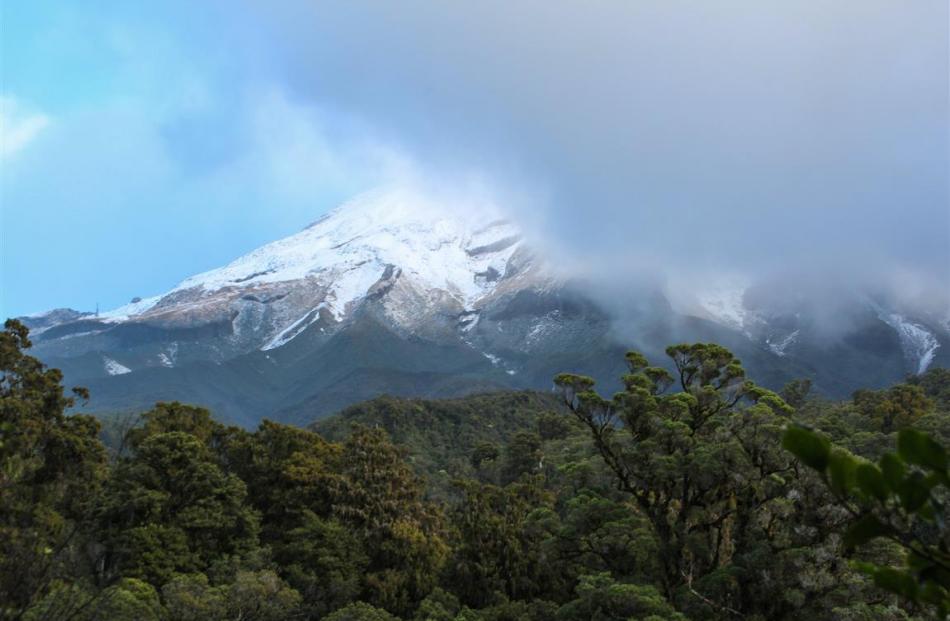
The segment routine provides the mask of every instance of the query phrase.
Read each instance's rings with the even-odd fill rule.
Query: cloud
[[[0,99],[0,159],[5,160],[11,158],[24,149],[50,124],[50,118],[44,114],[30,110],[14,97],[4,94]]]
[[[477,167],[501,186],[541,188],[543,197],[520,210],[541,224],[567,262],[583,262],[603,270],[716,271],[773,274],[791,270],[821,274],[829,269],[857,278],[890,268],[929,273],[932,282],[950,284],[950,233],[947,4],[943,3],[897,3],[887,0],[836,3],[660,2],[487,2],[468,4],[405,2],[393,7],[358,0],[344,4],[293,2],[259,11],[245,4],[263,29],[294,96],[339,108],[372,122],[428,168]]]
[[[33,10],[34,27],[9,28],[26,62],[10,62],[9,90],[55,115],[55,122],[37,130],[42,113],[2,104],[4,154],[11,134],[41,136],[4,192],[5,205],[23,212],[9,243],[8,300],[35,299],[24,312],[66,303],[89,308],[155,292],[200,269],[215,267],[260,244],[288,234],[352,195],[377,184],[407,179],[490,194],[507,204],[564,266],[625,281],[637,276],[694,289],[724,274],[748,277],[837,272],[844,280],[894,280],[950,289],[950,234],[947,3],[844,0],[840,4],[656,1],[439,3],[410,0],[393,5],[362,1],[314,3],[304,0],[269,3],[173,0],[159,4],[107,2],[108,10]],[[21,264],[38,234],[48,240],[48,263]],[[61,291],[30,284],[65,271]]]

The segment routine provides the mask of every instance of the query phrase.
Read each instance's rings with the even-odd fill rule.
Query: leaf
[[[904,572],[899,571],[895,569],[886,567],[877,567],[873,573],[874,583],[879,587],[890,592],[900,595],[912,600],[917,596],[917,585],[913,577]]]
[[[833,491],[840,495],[847,495],[855,485],[855,475],[858,465],[857,459],[851,454],[844,449],[836,448],[829,457],[828,470],[830,474],[830,485]]]
[[[844,536],[844,544],[846,548],[850,550],[875,538],[885,535],[891,531],[890,527],[880,521],[877,517],[872,514],[867,514],[860,518],[849,526]]]
[[[888,453],[883,455],[880,461],[880,465],[884,481],[887,486],[891,491],[896,492],[899,490],[906,471],[906,467],[899,457],[892,453]]]
[[[925,484],[923,475],[918,472],[914,472],[902,482],[898,490],[898,494],[902,505],[906,511],[913,513],[917,511],[926,503],[930,496],[930,488]]]
[[[872,464],[868,463],[862,463],[857,467],[856,474],[856,481],[859,488],[863,493],[870,497],[875,498],[882,502],[886,500],[888,492],[882,471]]]
[[[947,452],[941,445],[926,434],[915,430],[908,429],[899,432],[897,441],[898,453],[905,462],[944,472],[946,471],[948,464]]]
[[[815,432],[799,426],[789,426],[784,433],[782,444],[785,449],[792,453],[807,466],[819,471],[824,472],[827,467],[831,448],[830,441]]]

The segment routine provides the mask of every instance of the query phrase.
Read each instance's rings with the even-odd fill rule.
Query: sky
[[[157,3],[0,1],[0,316],[14,316],[60,307],[103,310],[166,290],[192,274],[217,267],[264,243],[295,232],[353,194],[382,185],[421,179],[462,190],[476,178],[566,262],[588,265],[602,274],[657,273],[688,284],[721,273],[761,276],[784,273],[913,283],[916,292],[950,291],[950,10],[945,0],[841,0],[834,2],[541,1],[457,3],[179,1]]]

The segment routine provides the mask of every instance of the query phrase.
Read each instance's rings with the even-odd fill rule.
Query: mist
[[[817,3],[561,2],[402,3],[285,1],[277,3],[171,2],[147,7],[106,1],[98,12],[57,4],[11,7],[2,115],[3,181],[4,223],[4,289],[0,309],[13,315],[67,305],[89,310],[164,291],[182,279],[294,232],[349,197],[380,185],[412,183],[446,196],[487,195],[521,221],[532,242],[563,271],[595,280],[607,300],[626,300],[632,282],[661,290],[679,307],[689,310],[696,290],[724,283],[776,283],[825,298],[847,287],[867,288],[939,315],[950,308],[950,137],[948,5],[938,0]],[[44,238],[47,252],[35,257],[30,240]]]
[[[258,11],[263,30],[273,40],[294,96],[339,107],[365,119],[434,175],[449,169],[477,169],[493,180],[502,195],[511,190],[526,199],[511,205],[567,264],[616,273],[659,273],[672,288],[724,274],[773,279],[792,273],[803,283],[828,276],[893,289],[922,284],[945,302],[950,280],[950,200],[948,196],[948,6],[943,1],[905,3],[878,1],[831,3],[607,3],[488,2],[462,6],[413,2],[381,7],[378,3],[296,3]]]

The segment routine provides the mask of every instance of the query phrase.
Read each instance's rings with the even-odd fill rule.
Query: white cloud
[[[17,154],[36,138],[39,133],[49,125],[50,121],[49,117],[41,113],[26,109],[16,98],[9,96],[0,96],[0,160],[7,159]]]

